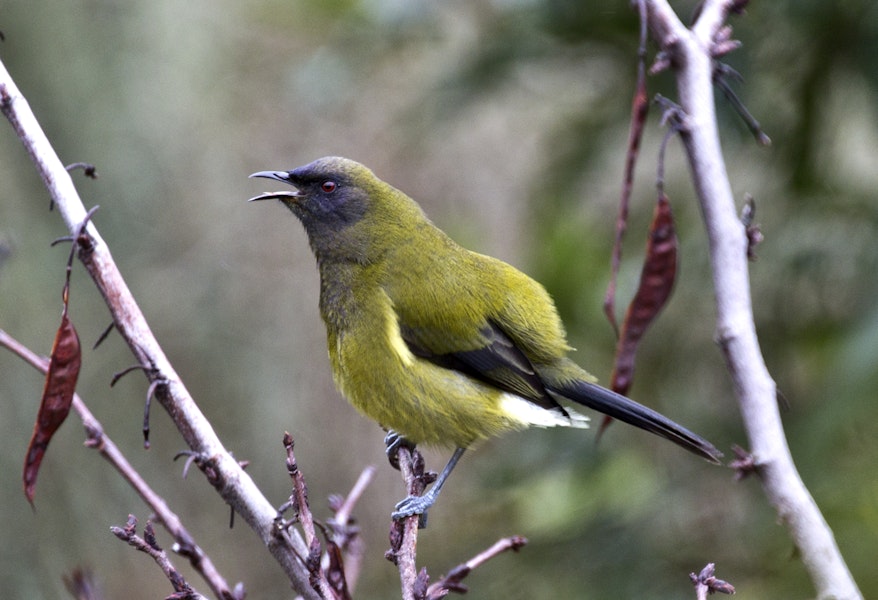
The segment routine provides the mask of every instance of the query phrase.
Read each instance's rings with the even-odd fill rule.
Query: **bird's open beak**
[[[302,193],[297,190],[286,190],[284,191],[264,193],[249,199],[250,202],[255,201],[273,199],[277,199],[281,200],[288,199],[295,199],[301,197]],[[278,181],[292,185],[288,172],[280,171],[262,171],[251,174],[248,178],[264,178]]]

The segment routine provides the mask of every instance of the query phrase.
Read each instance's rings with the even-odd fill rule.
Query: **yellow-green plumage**
[[[404,326],[418,343],[439,354],[478,349],[487,344],[482,331],[490,318],[506,330],[534,361],[545,362],[561,356],[568,350],[561,323],[555,311],[541,310],[552,303],[542,286],[501,261],[463,249],[428,221],[418,206],[404,194],[384,183],[375,181],[370,171],[354,167],[353,180],[361,185],[370,184],[371,211],[347,232],[362,242],[369,264],[321,261],[321,312],[327,326],[329,351],[335,381],[343,394],[363,413],[415,443],[462,447],[511,429],[521,429],[529,424],[503,412],[500,401],[506,392],[414,355],[401,336],[400,327]],[[534,307],[520,300],[533,297]],[[510,294],[512,288],[526,293]]]
[[[552,299],[541,285],[502,261],[461,248],[427,219],[417,204],[406,195],[377,178],[368,168],[348,159],[328,157],[288,172],[263,172],[254,175],[290,183],[298,190],[265,194],[254,199],[279,198],[302,221],[318,262],[321,280],[320,309],[327,328],[330,361],[337,386],[358,410],[413,442],[464,448],[482,439],[531,425],[583,425],[585,419],[556,402],[563,397],[658,434],[713,461],[719,454],[711,444],[654,411],[592,383],[595,379],[565,356],[570,349]]]
[[[513,298],[493,292],[493,297],[507,298],[506,306],[492,300],[492,289],[480,286],[471,274],[476,272],[501,278],[504,274],[499,265],[486,257],[466,256],[470,277],[438,278],[434,262],[442,260],[442,254],[433,254],[425,264],[427,270],[420,272],[394,273],[394,260],[382,261],[361,270],[349,289],[359,318],[352,320],[338,319],[335,310],[324,306],[323,315],[327,324],[330,358],[336,382],[343,394],[360,410],[386,427],[398,431],[413,442],[465,447],[480,439],[529,425],[501,411],[501,400],[508,393],[454,370],[444,368],[413,354],[401,336],[400,325],[404,325],[418,342],[440,355],[460,350],[477,350],[486,344],[480,330],[486,326],[485,315],[502,325],[512,315],[528,308],[515,305]],[[548,320],[549,330],[559,324]],[[439,299],[450,292],[450,298],[443,302]]]

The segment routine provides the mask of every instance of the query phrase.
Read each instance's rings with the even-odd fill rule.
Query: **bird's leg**
[[[396,470],[400,470],[398,451],[404,447],[412,451],[415,449],[415,444],[393,430],[389,430],[384,438],[384,442],[386,446],[385,452],[391,466]]]
[[[395,520],[400,520],[413,515],[421,515],[419,527],[424,529],[427,519],[427,510],[434,504],[438,497],[445,482],[463,454],[466,448],[458,447],[454,452],[448,462],[439,475],[432,487],[423,496],[410,496],[396,504],[395,509],[391,516]]]

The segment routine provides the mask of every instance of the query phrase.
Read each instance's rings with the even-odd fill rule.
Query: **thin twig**
[[[172,597],[176,600],[205,600],[207,599],[192,588],[174,566],[163,549],[158,545],[151,522],[147,520],[143,538],[135,534],[137,521],[133,515],[129,515],[127,523],[125,527],[112,526],[110,531],[118,538],[126,542],[134,548],[151,556],[171,583],[176,593]]]
[[[426,594],[427,600],[437,600],[445,596],[450,592],[466,593],[469,589],[460,582],[475,569],[503,552],[512,551],[516,552],[527,544],[528,540],[521,536],[513,536],[499,540],[489,548],[464,563],[457,566],[438,581],[430,585]]]
[[[90,163],[82,162],[77,162],[69,164],[65,167],[68,172],[71,172],[78,169],[82,169],[85,176],[92,179],[96,179],[99,177],[97,173],[95,165]]]
[[[74,394],[72,408],[79,415],[86,433],[85,445],[96,450],[131,486],[155,515],[158,520],[173,537],[175,541],[175,552],[187,558],[192,566],[200,573],[212,590],[218,597],[231,600],[241,597],[231,591],[225,579],[220,573],[210,558],[196,543],[177,515],[168,506],[164,499],[155,492],[130,463],[104,430],[101,424],[78,394]],[[48,360],[37,355],[0,328],[0,345],[8,349],[39,371],[45,374],[48,368]]]
[[[366,488],[370,485],[374,478],[376,472],[376,468],[370,465],[363,470],[347,496],[339,506],[334,517],[334,521],[339,524],[348,524],[354,507],[361,497]]]
[[[363,471],[346,497],[331,504],[336,511],[334,517],[326,523],[332,532],[332,540],[344,553],[344,569],[348,590],[353,594],[362,569],[365,550],[365,545],[359,530],[351,518],[353,509],[365,490],[374,478],[376,471],[375,466],[368,466]]]
[[[309,547],[314,543],[316,536],[313,517],[309,506],[307,487],[302,473],[298,467],[294,452],[294,441],[289,432],[284,432],[283,442],[287,455],[286,462],[288,473],[293,483],[293,491],[290,498],[290,504],[294,510],[296,521],[300,523],[305,536],[305,542]]]
[[[305,542],[309,548],[309,553],[305,561],[310,574],[311,585],[318,591],[323,598],[334,598],[332,589],[321,566],[322,547],[316,535],[315,525],[308,498],[306,482],[296,460],[294,452],[294,440],[289,432],[284,432],[283,442],[287,455],[286,462],[288,473],[293,483],[293,490],[287,505],[293,509],[295,514],[293,522],[299,523],[305,538]],[[282,516],[279,510],[278,519]],[[289,529],[285,525],[284,529]]]

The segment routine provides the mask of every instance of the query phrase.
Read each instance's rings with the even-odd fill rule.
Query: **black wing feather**
[[[441,354],[435,353],[418,342],[416,332],[409,328],[401,327],[401,336],[413,354],[444,368],[453,369],[504,391],[515,394],[547,410],[560,411],[564,416],[569,415],[558,402],[550,395],[530,361],[509,336],[495,323],[489,321],[486,326],[480,330],[480,334],[486,342],[482,347],[472,350]]]

